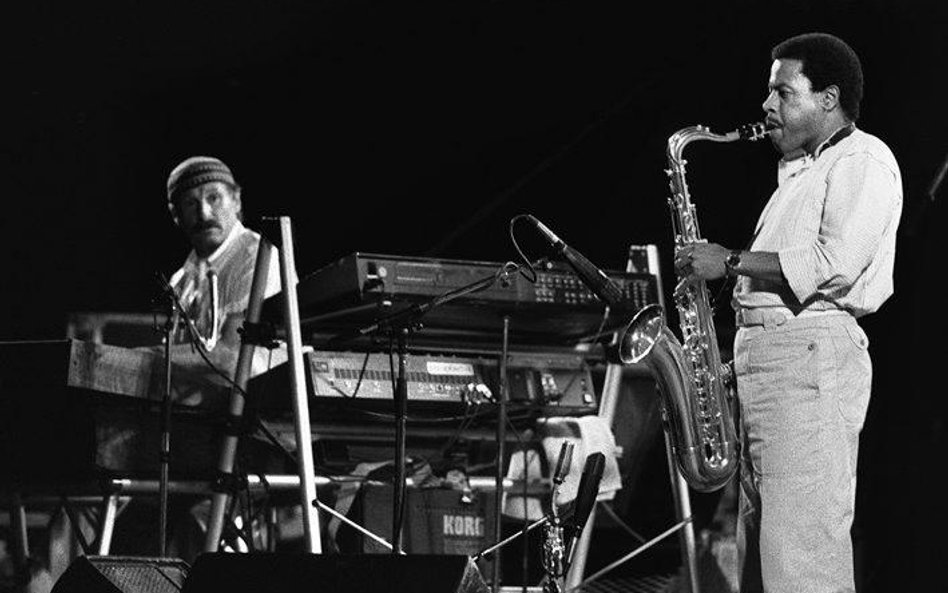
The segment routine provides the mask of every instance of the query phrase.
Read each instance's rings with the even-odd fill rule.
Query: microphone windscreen
[[[605,463],[605,455],[601,452],[596,452],[587,457],[577,490],[577,495],[573,517],[572,531],[574,535],[578,535],[582,530],[590,514],[598,496],[599,486],[603,475]]]

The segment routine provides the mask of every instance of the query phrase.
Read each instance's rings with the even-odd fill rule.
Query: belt
[[[740,309],[736,311],[736,326],[741,327],[759,326],[772,327],[779,326],[792,319],[846,315],[850,314],[846,311],[838,309],[820,310],[804,310],[794,313],[789,309],[781,307],[768,307],[764,308]]]

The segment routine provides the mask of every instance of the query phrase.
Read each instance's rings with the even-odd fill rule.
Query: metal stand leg
[[[11,536],[13,566],[18,583],[24,584],[30,581],[30,566],[29,547],[26,512],[23,502],[19,494],[14,494],[10,510]]]
[[[240,347],[234,384],[231,394],[229,408],[229,429],[223,440],[218,464],[219,480],[211,500],[211,508],[204,548],[205,552],[216,552],[219,548],[229,496],[229,484],[226,483],[231,476],[235,462],[238,443],[238,424],[243,415],[246,388],[250,378],[255,345],[245,340]],[[246,322],[255,324],[259,322],[266,289],[270,258],[270,244],[261,237],[256,257],[250,297],[246,318]]]
[[[284,319],[287,332],[288,361],[292,374],[292,386],[295,414],[294,418],[298,457],[298,469],[300,480],[300,490],[304,529],[309,551],[313,553],[321,553],[321,538],[317,505],[318,501],[315,482],[315,467],[313,457],[310,418],[305,380],[305,369],[302,351],[302,337],[296,289],[294,281],[296,277],[291,222],[289,217],[279,217],[281,233],[280,269],[284,301]]]
[[[688,486],[676,467],[667,434],[665,432],[666,455],[674,501],[682,556],[683,577],[688,586],[689,593],[700,593],[697,577],[697,563],[694,533]],[[576,544],[573,560],[566,578],[566,590],[569,591],[579,586],[583,581],[587,556],[591,540],[596,511],[594,507],[587,521],[587,525]],[[607,367],[601,399],[599,415],[612,425],[624,368],[620,365],[611,364]]]
[[[580,539],[576,542],[571,563],[566,578],[566,591],[578,586],[582,582],[585,571],[586,560],[591,540],[597,510],[594,506],[586,523],[586,527],[581,534]],[[606,370],[598,415],[605,420],[610,427],[613,422],[622,377],[623,367],[617,364],[609,364]]]
[[[697,578],[697,563],[695,543],[695,536],[690,503],[690,496],[687,483],[678,470],[673,456],[668,434],[663,432],[665,436],[666,450],[670,479],[675,505],[676,517],[683,525],[679,532],[679,539],[681,548],[683,577],[688,586],[691,593],[701,593]]]
[[[289,217],[279,217],[282,245],[280,250],[280,269],[289,361],[294,407],[294,416],[304,533],[310,553],[321,553],[321,546],[318,516],[310,421],[302,348],[302,341],[295,281],[296,277],[291,226]],[[216,552],[219,546],[229,494],[228,481],[231,477],[235,461],[239,432],[236,425],[243,416],[246,390],[251,373],[255,344],[245,340],[240,349],[235,380],[235,388],[231,391],[230,410],[231,429],[223,442],[218,468],[221,480],[213,498],[205,544],[205,552]],[[256,259],[246,319],[246,325],[259,324],[266,289],[270,258],[270,244],[261,237]]]
[[[97,552],[98,555],[108,555],[110,551],[111,542],[114,531],[114,526],[118,512],[119,495],[115,494],[109,494],[104,500],[101,508],[100,529]]]
[[[688,485],[677,469],[672,450],[672,446],[667,431],[663,431],[665,440],[670,479],[675,504],[677,520],[684,524],[679,533],[682,557],[683,575],[689,585],[691,593],[700,593],[697,577],[697,564],[695,548],[695,538]],[[658,251],[655,245],[646,245],[647,268],[654,274],[658,286],[662,287],[662,277]],[[634,271],[633,253],[640,249],[630,245],[629,253],[630,257],[626,267],[630,271]],[[658,294],[659,303],[664,309],[665,305],[664,293],[660,290]]]
[[[509,399],[507,375],[508,371],[508,350],[510,317],[506,314],[503,318],[503,339],[499,373],[500,387],[498,395],[498,412],[496,432],[497,444],[496,465],[495,469],[494,528],[495,537],[499,538],[502,532],[502,515],[504,499],[503,481],[505,472],[504,464],[506,455],[505,449],[507,416],[507,403]],[[492,573],[491,580],[493,593],[498,593],[501,589],[501,568],[499,559],[495,559],[492,565]]]

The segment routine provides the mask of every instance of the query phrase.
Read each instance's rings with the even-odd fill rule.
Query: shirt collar
[[[819,157],[822,153],[824,151],[853,133],[855,129],[855,124],[851,122],[840,127],[826,140],[818,146],[813,156],[814,159]]]
[[[782,160],[778,162],[778,184],[809,167],[827,149],[836,144],[854,132],[856,128],[854,123],[851,122],[839,128],[828,138],[817,147],[815,153],[804,153],[800,156],[796,158],[788,160]]]
[[[781,159],[778,163],[778,184],[782,184],[783,181],[805,169],[813,162],[813,158],[809,153],[805,153],[795,158],[789,160]]]

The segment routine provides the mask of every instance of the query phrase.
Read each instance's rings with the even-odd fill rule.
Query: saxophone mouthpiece
[[[768,124],[761,122],[755,122],[757,123],[747,124],[737,129],[741,139],[753,141],[756,141],[768,136],[775,127],[768,127]]]

